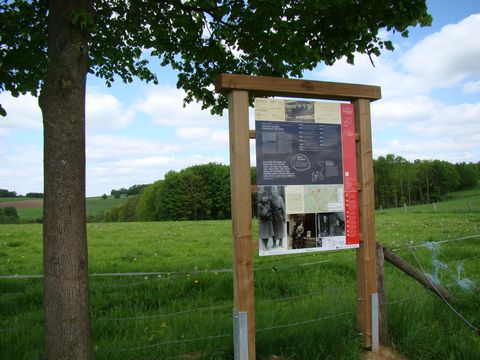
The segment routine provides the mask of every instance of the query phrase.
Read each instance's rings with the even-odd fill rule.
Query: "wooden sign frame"
[[[229,105],[230,163],[232,223],[233,259],[234,303],[234,313],[247,313],[247,329],[248,347],[244,356],[250,360],[255,360],[255,318],[254,291],[252,221],[250,170],[250,151],[249,140],[252,134],[249,128],[248,108],[250,96],[275,96],[350,101],[354,106],[355,116],[357,176],[358,186],[360,246],[357,250],[356,262],[357,277],[358,326],[363,335],[364,343],[369,348],[372,344],[372,294],[377,293],[376,272],[376,263],[374,191],[370,102],[381,98],[381,89],[377,86],[269,77],[232,74],[220,74],[215,83],[215,91],[228,95]]]

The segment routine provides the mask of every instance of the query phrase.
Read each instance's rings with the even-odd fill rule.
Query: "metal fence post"
[[[240,312],[234,311],[233,315],[234,327],[233,325],[234,351],[234,360],[248,360],[248,312]]]
[[[372,303],[372,352],[376,353],[379,352],[379,300],[378,293],[373,293],[372,295],[371,293]]]

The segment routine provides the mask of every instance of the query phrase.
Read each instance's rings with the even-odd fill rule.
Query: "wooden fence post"
[[[358,201],[359,211],[360,247],[357,251],[357,288],[358,310],[358,324],[364,338],[364,342],[365,346],[370,347],[372,343],[372,306],[371,295],[377,292],[376,265],[375,224],[374,218],[375,214],[374,183],[372,149],[372,141],[370,111],[370,100],[366,99],[357,99],[353,101],[355,112],[355,128],[359,135],[357,145],[357,175],[359,186],[359,197]]]
[[[251,195],[249,129],[248,112],[248,91],[233,90],[228,94],[229,104],[230,163],[231,199],[232,223],[233,257],[234,312],[247,312],[248,346],[248,360],[255,360],[255,323],[254,300],[254,280],[252,254],[252,216]]]
[[[376,259],[377,285],[377,289],[379,302],[379,336],[380,344],[387,345],[388,341],[388,331],[387,310],[387,306],[386,291],[384,281],[384,258],[383,247],[380,243],[376,243],[376,252],[377,250]]]

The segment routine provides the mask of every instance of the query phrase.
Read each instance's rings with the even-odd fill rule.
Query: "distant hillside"
[[[43,200],[38,198],[18,197],[0,198],[0,208],[11,207],[15,207],[21,219],[29,220],[40,219],[43,217]],[[127,201],[127,196],[123,196],[116,198],[113,196],[109,196],[105,199],[98,197],[91,197],[86,199],[87,216],[94,216],[123,204]]]

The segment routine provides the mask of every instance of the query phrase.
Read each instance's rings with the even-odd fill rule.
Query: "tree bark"
[[[44,249],[44,297],[45,319],[45,343],[47,359],[92,359],[88,297],[88,267],[85,206],[85,91],[88,66],[87,30],[81,28],[79,21],[73,22],[73,14],[91,14],[91,2],[87,0],[75,1],[49,0],[48,19],[48,62],[44,86],[39,100],[43,115],[44,133],[44,221],[43,229]]]

